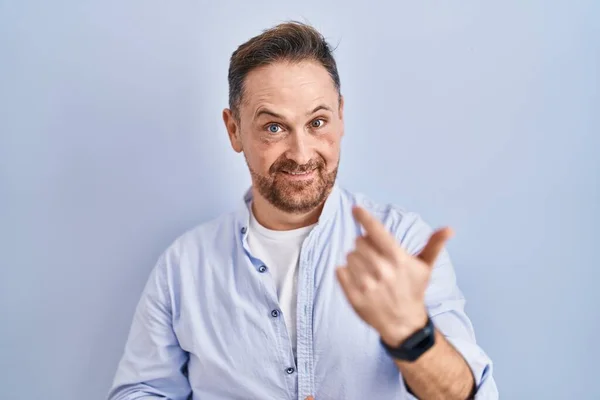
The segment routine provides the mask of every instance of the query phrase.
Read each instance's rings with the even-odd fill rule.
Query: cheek
[[[327,163],[329,168],[333,168],[337,163],[339,159],[340,147],[340,143],[339,136],[333,134],[329,135],[323,136],[320,147],[319,152],[324,159]]]
[[[256,171],[263,175],[267,175],[271,167],[276,161],[280,155],[273,147],[261,144],[253,149],[251,158],[249,157],[252,168]]]

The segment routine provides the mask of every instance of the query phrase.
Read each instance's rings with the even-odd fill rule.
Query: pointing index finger
[[[385,254],[392,253],[396,246],[396,241],[381,222],[374,217],[365,209],[359,206],[355,206],[353,209],[353,215],[357,222],[359,222],[364,228],[371,243],[375,245],[379,251]]]

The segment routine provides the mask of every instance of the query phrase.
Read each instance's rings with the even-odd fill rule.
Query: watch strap
[[[392,347],[388,345],[380,338],[380,341],[387,352],[392,357],[399,360],[412,362],[417,360],[420,356],[432,347],[435,343],[435,328],[429,315],[425,326],[412,334],[397,347]]]

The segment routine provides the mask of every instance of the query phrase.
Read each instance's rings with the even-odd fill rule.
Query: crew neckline
[[[316,223],[308,226],[289,230],[275,230],[269,229],[260,224],[255,217],[252,211],[251,207],[249,207],[250,211],[250,221],[249,219],[250,230],[254,231],[262,236],[272,240],[279,240],[283,239],[296,238],[307,235],[317,224]]]

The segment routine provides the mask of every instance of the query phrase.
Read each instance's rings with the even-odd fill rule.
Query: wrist
[[[434,345],[436,341],[435,338],[436,334],[434,325],[430,318],[428,317],[425,325],[413,332],[408,336],[400,340],[391,338],[387,339],[389,343],[394,343],[393,347],[386,343],[382,337],[380,340],[382,345],[386,352],[396,361],[409,362],[413,362],[420,358],[425,353],[429,351]]]
[[[414,316],[400,323],[389,326],[380,333],[381,338],[384,343],[391,347],[398,347],[409,337],[419,330],[424,328],[428,321],[428,314],[424,307],[420,312],[414,314]]]

